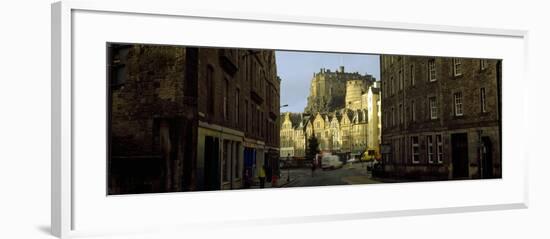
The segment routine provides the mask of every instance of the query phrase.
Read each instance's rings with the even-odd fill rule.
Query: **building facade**
[[[110,99],[111,103],[110,122],[111,148],[109,189],[113,193],[188,191],[228,189],[244,187],[245,177],[253,179],[264,164],[270,170],[279,156],[279,102],[280,80],[276,75],[275,56],[274,51],[263,51],[238,49],[199,48],[164,46],[132,45],[110,45]],[[129,170],[140,164],[146,175]],[[146,183],[148,188],[132,188],[141,181]]]
[[[174,47],[115,44],[108,44],[108,51],[109,123],[108,194],[182,191],[194,189],[196,180],[192,172],[196,170],[196,151],[198,118],[197,111],[197,81],[196,48],[178,48]]]
[[[381,129],[381,106],[380,87],[370,87],[368,91],[363,98],[363,102],[366,102],[366,107],[365,105],[362,107],[367,109],[367,122],[368,120],[367,129],[367,148],[371,153],[370,157],[380,158]]]
[[[285,153],[281,152],[281,157],[292,155],[299,157],[305,156],[306,140],[312,136],[317,138],[320,150],[324,152],[339,153],[344,153],[354,156],[358,156],[362,154],[368,149],[379,151],[380,139],[380,84],[370,75],[360,75],[356,73],[344,73],[344,67],[340,67],[339,71],[334,72],[324,69],[314,75],[311,85],[310,96],[304,113],[286,113],[280,116],[283,120],[280,133],[281,143],[288,146]],[[328,97],[331,104],[327,107],[316,107],[318,98]],[[336,101],[333,99],[341,99]]]
[[[501,177],[500,93],[501,75],[501,64],[499,60],[381,55],[382,97],[382,143],[386,149],[383,155],[384,171],[393,176],[407,178],[442,179],[483,178]]]

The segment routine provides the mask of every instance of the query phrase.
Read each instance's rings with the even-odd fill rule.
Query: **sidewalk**
[[[288,183],[285,177],[284,179],[278,179],[277,182],[278,185],[275,187],[273,187],[272,183],[266,181],[264,187],[265,188],[279,188],[284,187],[296,181],[296,178],[291,178],[291,179]],[[259,181],[255,181],[251,187],[249,188],[254,189],[260,189],[260,186]]]
[[[343,179],[341,180],[349,184],[370,184],[383,183],[379,181],[373,179],[368,176],[351,176],[347,177],[341,178]]]

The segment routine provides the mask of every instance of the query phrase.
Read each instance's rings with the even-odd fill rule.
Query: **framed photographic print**
[[[177,4],[171,5],[63,2],[52,4],[52,231],[61,237],[102,233],[135,232],[140,228],[180,230],[191,225],[237,222],[241,223],[329,220],[520,208],[527,207],[526,145],[524,140],[526,121],[520,112],[524,107],[527,31],[491,29],[290,16],[277,16],[196,10]]]

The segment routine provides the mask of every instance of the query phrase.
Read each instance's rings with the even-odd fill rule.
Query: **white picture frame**
[[[514,109],[523,109],[528,80],[525,76],[528,32],[524,30],[479,28],[315,17],[228,12],[212,10],[189,9],[182,3],[158,4],[114,2],[80,2],[65,1],[52,4],[52,222],[52,234],[62,238],[84,235],[140,231],[135,227],[147,227],[154,231],[163,228],[175,229],[203,223],[213,224],[225,222],[249,223],[335,220],[361,218],[371,218],[460,212],[528,208],[527,176],[527,142],[510,142],[510,135],[521,138],[527,135],[525,128],[527,123],[522,114],[512,113]],[[95,76],[104,75],[104,61],[96,62],[104,53],[92,51],[107,41],[181,45],[192,44],[208,46],[248,47],[258,48],[422,55],[482,57],[503,59],[503,179],[348,186],[337,186],[306,188],[238,191],[179,193],[108,197],[91,188],[105,187],[100,171],[106,157],[83,156],[82,152],[95,148],[100,151],[106,142],[99,140],[105,132],[104,124],[87,117],[90,113],[103,111],[101,87],[106,81],[100,79],[98,84],[88,85],[91,78],[82,77],[84,70]],[[209,33],[193,27],[216,29],[221,24],[242,32],[249,27],[259,32],[266,26],[273,27],[266,34],[279,34],[277,41],[269,41],[259,36],[244,40],[237,37],[209,40]],[[341,34],[358,35],[372,33],[380,34],[381,39],[369,39],[372,49],[361,45],[362,38],[344,40],[347,44],[339,45],[321,39],[314,43],[307,41],[306,33],[319,34],[328,31],[336,31]],[[266,216],[253,209],[262,205],[256,201],[264,198],[268,203],[279,202],[283,205],[290,202],[289,197],[302,204],[318,197],[324,199],[301,207],[273,207]],[[319,206],[329,202],[332,194],[363,202],[360,207],[330,206],[319,210]],[[177,34],[168,34],[160,39],[156,35],[169,32],[167,28],[180,26],[198,29],[192,40]],[[220,206],[220,202],[233,202],[251,197],[252,209],[237,210]],[[447,39],[459,46],[449,49],[440,43],[429,46],[420,39]],[[176,223],[169,223],[180,210],[187,210],[189,216]],[[120,28],[119,35],[104,23],[110,21],[130,28]],[[388,35],[405,37],[416,45],[406,46]],[[141,207],[141,220],[136,219],[132,212]],[[159,218],[164,218],[155,223],[146,218]],[[292,32],[293,40],[283,33],[287,31]],[[134,25],[141,22],[139,33]],[[151,205],[164,205],[154,210]],[[513,83],[512,80],[520,80],[521,84]],[[193,202],[193,208],[188,207],[189,202]],[[180,204],[182,208],[169,207]],[[408,201],[400,201],[406,195]],[[214,212],[206,212],[207,208]],[[443,192],[438,194],[428,192]]]

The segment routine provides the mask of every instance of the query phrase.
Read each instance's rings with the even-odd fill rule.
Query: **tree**
[[[318,153],[320,152],[319,149],[319,144],[317,139],[313,134],[308,140],[307,148],[306,153],[306,159],[309,160],[313,160]]]

